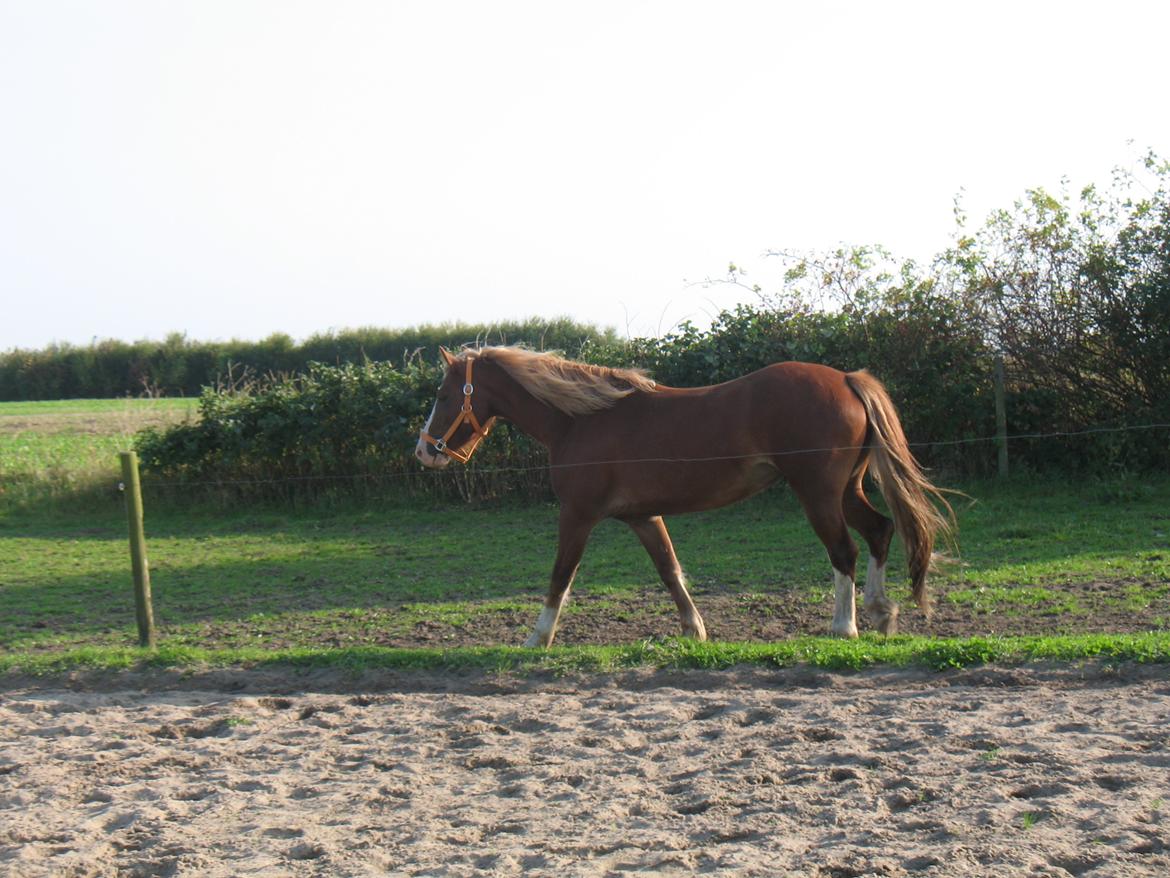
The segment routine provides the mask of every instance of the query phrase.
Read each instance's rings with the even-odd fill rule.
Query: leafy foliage
[[[0,353],[0,400],[34,400],[136,396],[198,396],[203,387],[247,377],[306,371],[309,363],[360,363],[368,359],[400,363],[419,351],[435,356],[439,345],[456,348],[465,343],[501,343],[524,342],[538,348],[555,348],[576,354],[586,342],[612,342],[615,334],[563,318],[550,320],[537,318],[486,325],[455,323],[394,330],[370,327],[315,335],[298,345],[287,334],[277,333],[261,341],[196,342],[174,332],[161,342],[102,340],[85,347],[59,343],[38,351],[18,349]]]
[[[142,431],[135,442],[143,465],[157,480],[189,488],[204,487],[223,499],[267,497],[289,499],[334,495],[385,496],[389,484],[407,492],[456,497],[486,497],[517,490],[540,495],[547,492],[546,455],[531,439],[504,425],[478,454],[470,467],[456,467],[442,473],[422,472],[411,454],[441,377],[440,367],[414,356],[402,366],[371,362],[333,366],[311,363],[305,375],[274,375],[227,388],[206,389],[199,400],[199,420],[161,430]]]
[[[1008,406],[1013,432],[1073,431],[1092,426],[1170,423],[1170,212],[1170,164],[1151,154],[1144,160],[1141,175],[1118,172],[1106,193],[1088,186],[1076,196],[1031,190],[1009,210],[997,211],[974,235],[960,234],[954,247],[938,259],[936,270],[951,299],[961,302],[988,349],[1004,355],[1011,395]],[[1030,454],[1033,462],[1051,461],[1067,469],[1106,470],[1170,465],[1166,434],[1137,431],[1104,436]]]

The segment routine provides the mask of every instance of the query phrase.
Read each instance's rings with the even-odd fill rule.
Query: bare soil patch
[[[50,412],[34,414],[20,414],[0,415],[0,434],[31,433],[41,435],[71,435],[75,434],[97,436],[132,434],[147,427],[165,427],[180,423],[190,417],[184,409],[135,407],[122,410],[114,409],[82,413],[72,412]]]
[[[935,590],[935,609],[929,621],[911,604],[902,604],[899,633],[939,637],[1141,632],[1170,626],[1170,587],[1165,583],[1128,580],[1113,582],[1085,581],[1046,586],[1047,597],[1028,602],[988,601],[984,604],[948,601],[945,590]],[[527,607],[498,606],[499,602],[467,602],[459,613],[420,614],[417,605],[370,607],[341,627],[332,619],[307,615],[300,618],[219,620],[199,629],[197,643],[208,648],[241,646],[261,642],[270,647],[295,646],[316,643],[324,646],[377,645],[399,647],[517,645],[526,640],[542,604],[535,594]],[[773,642],[798,635],[827,635],[833,600],[827,593],[749,593],[695,590],[695,599],[712,640]],[[674,604],[660,592],[649,590],[639,595],[573,595],[560,620],[557,644],[612,644],[675,636],[680,632]],[[860,607],[857,620],[861,631],[872,630]]]

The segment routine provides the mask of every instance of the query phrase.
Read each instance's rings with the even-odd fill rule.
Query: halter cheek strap
[[[471,401],[474,388],[472,381],[473,358],[469,356],[466,360],[466,377],[463,389],[464,399],[460,412],[441,438],[435,439],[424,430],[419,431],[421,438],[435,447],[438,452],[454,459],[461,463],[467,463],[481,441],[489,434],[495,423],[496,417],[490,417],[485,425],[481,426],[473,410]],[[469,440],[459,449],[450,448],[447,443],[456,431],[465,422],[469,423],[473,431]]]

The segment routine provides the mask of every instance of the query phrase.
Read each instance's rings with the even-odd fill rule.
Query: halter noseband
[[[461,463],[467,463],[479,444],[491,431],[496,420],[495,416],[488,419],[486,425],[481,426],[472,408],[471,400],[474,389],[472,382],[472,369],[474,358],[469,355],[466,360],[466,376],[463,388],[464,398],[461,410],[453,422],[441,438],[435,439],[424,430],[420,430],[421,438],[435,447],[438,452],[454,459]],[[473,432],[469,440],[459,449],[450,448],[447,442],[465,421],[471,425]]]

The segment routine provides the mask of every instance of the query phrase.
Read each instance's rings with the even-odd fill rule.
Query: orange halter
[[[453,422],[441,438],[435,439],[424,430],[420,430],[420,437],[435,447],[438,452],[454,459],[461,463],[467,463],[479,444],[490,432],[496,420],[494,415],[482,427],[472,408],[471,400],[474,389],[472,382],[472,368],[474,359],[469,355],[466,360],[466,379],[463,388],[464,398],[461,410]],[[459,449],[452,449],[446,443],[465,421],[471,425],[473,431],[470,439]]]

